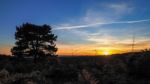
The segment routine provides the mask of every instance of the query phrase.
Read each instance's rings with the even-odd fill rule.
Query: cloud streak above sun
[[[57,27],[53,29],[55,30],[59,30],[72,29],[78,29],[83,28],[96,26],[103,25],[117,24],[127,24],[138,23],[143,22],[150,21],[150,19],[142,19],[144,20],[139,20],[125,21],[120,21],[116,22],[118,21],[114,22],[99,22],[91,24],[81,25],[71,26],[67,26]]]

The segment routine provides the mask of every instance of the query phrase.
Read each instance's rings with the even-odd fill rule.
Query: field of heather
[[[104,56],[86,57],[88,56],[80,57],[82,56],[74,57],[57,57],[56,59],[60,61],[52,61],[35,63],[25,58],[19,60],[12,57],[6,57],[1,56],[0,59],[0,84],[150,84],[150,51],[146,51],[144,52],[137,52],[133,54],[129,53],[114,55],[108,57]]]

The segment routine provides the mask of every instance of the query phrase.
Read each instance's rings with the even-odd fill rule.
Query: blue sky
[[[0,53],[8,53],[10,48],[13,46],[15,41],[14,36],[16,29],[15,27],[23,23],[28,22],[39,25],[46,24],[53,26],[53,31],[58,37],[57,45],[59,49],[59,53],[67,54],[66,53],[71,53],[71,51],[65,53],[64,49],[68,49],[69,50],[73,48],[83,50],[79,53],[85,52],[90,46],[91,50],[96,49],[100,51],[106,49],[129,51],[129,43],[131,45],[133,33],[136,38],[136,42],[137,46],[136,49],[150,48],[149,44],[150,42],[150,5],[149,7],[150,1],[148,0],[0,0]],[[144,47],[139,46],[143,43]]]

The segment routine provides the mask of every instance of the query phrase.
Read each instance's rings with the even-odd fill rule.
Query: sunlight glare
[[[103,54],[106,55],[110,55],[109,51],[104,51]]]

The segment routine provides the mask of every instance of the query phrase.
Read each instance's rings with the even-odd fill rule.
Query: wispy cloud
[[[125,13],[126,14],[131,12],[135,9],[134,8],[131,3],[130,5],[128,2],[128,4],[124,2],[125,3],[115,3],[105,4],[106,7],[112,9],[110,10],[116,11],[113,13],[118,14],[124,14]]]
[[[53,29],[55,30],[59,30],[72,29],[76,29],[83,28],[96,26],[100,25],[104,25],[117,24],[127,24],[138,23],[143,22],[150,21],[150,19],[145,19],[141,20],[137,20],[127,21],[123,21],[109,22],[99,22],[91,24],[80,25],[72,26],[67,26],[57,27]]]
[[[133,4],[125,3],[100,3],[102,4],[97,4],[97,6],[93,5],[95,6],[89,6],[89,8],[87,8],[85,14],[77,19],[73,18],[69,19],[72,21],[70,22],[64,23],[60,25],[55,25],[54,31],[55,30],[76,29],[90,27],[94,27],[104,25],[114,24],[127,23],[133,23],[145,21],[146,20],[130,21],[119,21],[120,18],[125,15],[131,13],[134,9],[132,5]],[[103,10],[101,10],[99,9],[103,8]]]

